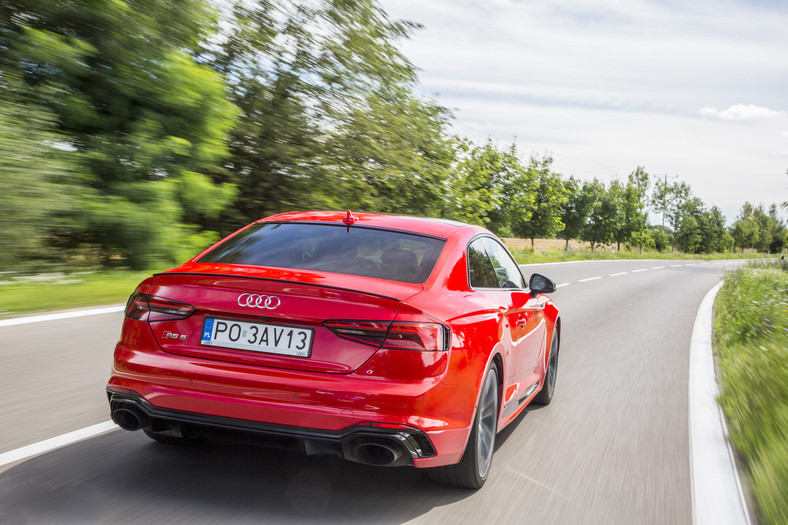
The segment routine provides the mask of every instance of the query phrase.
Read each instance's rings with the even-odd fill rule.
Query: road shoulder
[[[690,351],[689,382],[689,418],[693,516],[693,525],[751,525],[749,515],[732,450],[727,440],[727,429],[723,413],[717,402],[719,393],[715,373],[712,343],[713,309],[714,299],[723,283],[719,283],[705,295],[698,312],[693,329]]]

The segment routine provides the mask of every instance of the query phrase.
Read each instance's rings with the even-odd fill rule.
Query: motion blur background
[[[645,167],[632,166],[628,177],[581,179],[555,172],[550,153],[523,156],[515,143],[474,142],[453,132],[451,111],[419,89],[417,70],[399,47],[419,26],[412,22],[392,20],[374,0],[316,0],[309,2],[174,0],[77,1],[49,0],[0,2],[0,246],[0,268],[13,273],[110,268],[151,269],[182,262],[233,230],[271,213],[296,209],[350,209],[446,217],[484,225],[501,236],[581,239],[589,243],[702,253],[749,249],[779,253],[786,241],[780,206],[743,203],[735,222],[693,194],[688,182],[649,174]]]

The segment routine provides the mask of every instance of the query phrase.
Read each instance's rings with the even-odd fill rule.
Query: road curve
[[[416,469],[377,469],[326,457],[307,457],[294,453],[240,446],[214,445],[179,449],[154,443],[140,433],[110,432],[0,469],[0,523],[110,522],[115,523],[262,523],[601,523],[692,523],[687,407],[689,347],[695,314],[704,295],[734,263],[666,261],[608,261],[524,266],[526,276],[535,270],[554,278],[561,288],[553,295],[562,312],[564,325],[556,396],[551,406],[529,410],[500,434],[489,481],[480,491],[472,492],[435,485]],[[121,314],[104,315],[0,328],[4,365],[0,370],[0,453],[101,422],[108,418],[104,387]]]

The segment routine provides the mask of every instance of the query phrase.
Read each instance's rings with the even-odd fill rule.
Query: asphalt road
[[[704,295],[734,263],[690,263],[679,261],[611,261],[528,266],[524,273],[543,272],[561,285],[553,297],[563,313],[563,336],[555,398],[549,407],[530,409],[499,435],[490,478],[481,490],[474,492],[435,485],[414,468],[378,469],[326,457],[310,457],[283,451],[226,445],[180,448],[154,443],[140,432],[113,431],[0,469],[0,523],[435,523],[688,524],[692,522],[688,416],[688,353],[694,317]],[[122,313],[87,317],[0,328],[0,418],[0,453],[109,419],[104,388]]]

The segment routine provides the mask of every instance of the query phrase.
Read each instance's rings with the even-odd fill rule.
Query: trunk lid
[[[378,321],[384,327],[394,319],[402,301],[422,289],[421,285],[392,282],[364,277],[266,268],[257,268],[222,265],[193,264],[153,277],[149,292],[151,296],[192,305],[196,311],[184,319],[150,321],[149,325],[161,349],[170,353],[211,360],[298,370],[337,373],[349,373],[361,367],[379,348],[374,342],[359,342],[340,337],[323,323],[328,320],[355,320]]]

